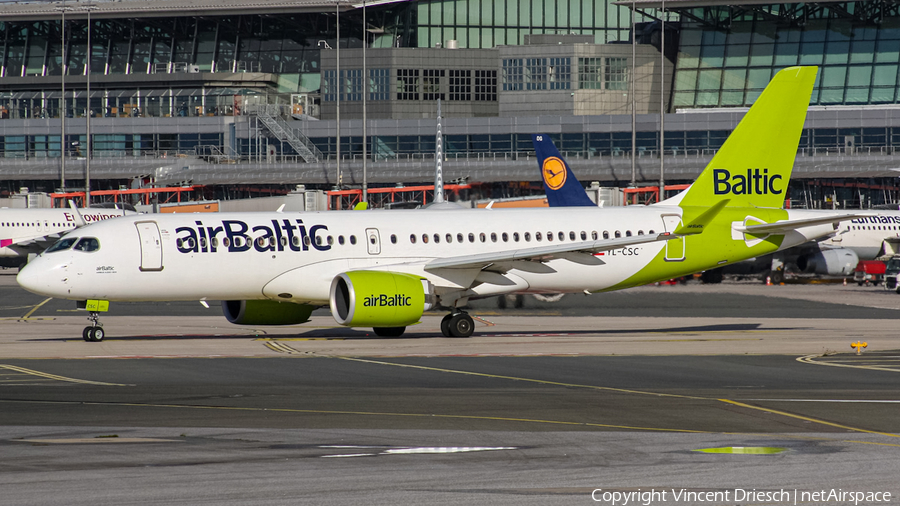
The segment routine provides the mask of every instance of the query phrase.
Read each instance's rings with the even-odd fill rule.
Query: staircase
[[[323,157],[322,153],[318,149],[300,130],[289,125],[289,123],[283,119],[282,111],[284,106],[278,105],[260,105],[253,108],[250,112],[255,114],[262,123],[276,139],[287,142],[305,162],[311,163],[320,161]]]

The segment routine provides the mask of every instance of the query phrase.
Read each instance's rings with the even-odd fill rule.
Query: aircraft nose
[[[40,281],[43,277],[38,266],[37,267],[33,261],[21,268],[16,278],[19,285],[30,292],[37,293],[41,293],[42,286]]]

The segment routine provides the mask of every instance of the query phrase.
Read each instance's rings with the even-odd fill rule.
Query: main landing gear
[[[471,336],[474,330],[474,322],[471,316],[467,313],[462,311],[457,310],[445,316],[441,322],[441,330],[444,336],[449,337],[455,337],[466,338]]]
[[[105,332],[102,327],[102,325],[99,321],[99,313],[95,311],[91,311],[87,319],[91,322],[91,326],[85,327],[82,334],[84,341],[93,342],[99,342],[103,340],[105,336]]]

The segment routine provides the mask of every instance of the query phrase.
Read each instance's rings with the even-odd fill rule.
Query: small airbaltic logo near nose
[[[400,294],[391,296],[383,294],[364,297],[363,307],[386,307],[409,306],[411,305],[411,297]]]
[[[775,185],[776,181],[783,180],[782,176],[777,174],[769,176],[767,168],[761,171],[758,169],[747,169],[746,175],[740,174],[736,174],[732,175],[727,169],[713,169],[714,189],[714,193],[717,195],[731,194],[736,195],[762,195],[771,194],[778,195],[783,193],[783,189],[776,189]]]

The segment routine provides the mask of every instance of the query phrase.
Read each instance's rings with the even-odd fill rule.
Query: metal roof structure
[[[223,15],[296,13],[313,13],[334,12],[337,6],[343,11],[353,10],[360,6],[348,1],[306,0],[114,0],[59,0],[47,1],[34,0],[30,1],[0,1],[0,18],[6,21],[56,19],[64,8],[69,19],[87,18],[86,9],[91,8],[91,16],[98,19],[105,18],[132,17],[155,17]],[[382,2],[365,3],[369,6],[395,2]]]

